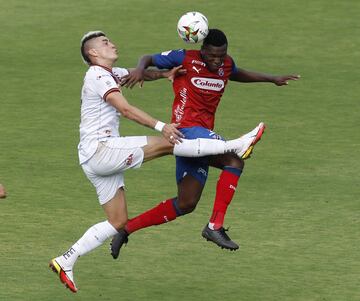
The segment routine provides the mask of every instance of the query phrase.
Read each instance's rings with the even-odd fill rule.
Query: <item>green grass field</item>
[[[0,181],[8,189],[8,199],[0,201],[0,300],[8,301],[77,300],[139,300],[344,301],[360,301],[360,191],[359,187],[360,155],[359,97],[360,91],[358,65],[360,54],[359,0],[310,1],[280,0],[258,1],[148,1],[144,0],[124,1],[90,1],[0,0],[1,41],[0,46]],[[84,32],[97,29],[105,31],[119,47],[119,65],[133,68],[142,54],[187,47],[176,35],[176,23],[180,14],[197,9],[208,17],[211,26],[225,30],[229,40],[229,52],[236,60],[237,65],[246,69],[278,74],[301,74],[302,80],[281,88],[268,84],[240,84],[230,83],[218,111],[216,131],[229,138],[252,129],[261,119],[267,123],[267,130],[252,159],[248,161],[236,195],[230,207],[225,224],[231,226],[231,237],[241,244],[241,250],[232,253],[222,250],[202,239],[201,232],[211,213],[218,170],[212,170],[201,201],[195,212],[172,223],[144,230],[131,237],[119,260],[115,262],[109,255],[107,243],[78,261],[75,270],[75,279],[80,290],[75,296],[64,288],[47,266],[49,259],[61,253],[80,237],[89,226],[105,219],[93,188],[78,165],[77,159],[80,89],[86,68],[80,60],[79,41]],[[174,158],[167,157],[145,164],[141,170],[127,172],[128,213],[132,216],[175,194]],[[130,101],[162,120],[169,120],[172,95],[170,84],[165,80],[146,84],[144,88],[123,92]],[[131,135],[154,134],[154,132],[124,120],[122,132]]]

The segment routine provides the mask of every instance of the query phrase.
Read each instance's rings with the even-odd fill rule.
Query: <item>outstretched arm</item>
[[[145,69],[150,66],[154,66],[151,55],[143,55],[145,56],[141,57],[136,68],[134,69],[130,69],[130,70],[129,74],[123,77],[121,81],[121,85],[126,87],[129,88],[133,88],[139,81],[141,86],[142,84],[145,79]]]
[[[121,85],[127,87],[132,88],[135,84],[139,82],[142,84],[144,80],[154,80],[162,78],[167,78],[172,81],[173,81],[175,77],[186,73],[186,71],[180,67],[185,57],[185,53],[186,53],[184,49],[179,49],[164,52],[152,55],[145,55],[141,57],[136,68],[130,71],[129,75],[125,76],[121,82]],[[165,69],[168,71],[153,70],[155,69],[147,70],[147,68],[151,66],[155,66],[160,69]]]
[[[250,83],[253,82],[269,82],[273,83],[278,86],[280,86],[287,85],[289,80],[297,80],[301,77],[298,75],[274,75],[259,73],[260,72],[248,71],[243,69],[237,68],[236,72],[231,75],[230,80],[240,82]]]
[[[123,117],[136,122],[142,125],[150,128],[155,129],[162,133],[166,140],[173,144],[180,142],[183,135],[177,128],[177,124],[165,124],[157,120],[145,112],[138,108],[130,104],[123,95],[119,92],[111,92],[106,98],[106,102],[107,102],[114,107],[121,113]]]
[[[147,81],[158,80],[156,79],[166,78],[172,82],[174,81],[175,77],[185,74],[186,74],[186,70],[185,68],[184,70],[182,65],[180,65],[169,70],[149,69],[144,70],[144,80]]]

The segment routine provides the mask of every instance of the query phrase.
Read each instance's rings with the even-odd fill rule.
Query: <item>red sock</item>
[[[177,215],[173,203],[173,199],[169,199],[160,203],[153,208],[129,220],[128,221],[125,227],[126,232],[129,234],[141,229],[144,228],[155,225],[159,225],[176,219]]]
[[[209,222],[214,224],[214,229],[218,229],[222,227],[227,209],[232,199],[236,189],[240,175],[241,171],[236,173],[224,169],[220,175],[219,179],[217,183],[216,193],[214,205],[212,215]]]

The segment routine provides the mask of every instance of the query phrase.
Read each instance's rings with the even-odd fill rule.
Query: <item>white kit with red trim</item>
[[[91,158],[96,151],[99,141],[104,141],[110,137],[119,137],[119,119],[120,113],[112,106],[105,101],[107,95],[116,91],[120,91],[119,84],[119,79],[123,76],[128,74],[128,69],[120,68],[115,67],[111,69],[101,66],[94,65],[89,67],[84,79],[84,82],[81,93],[81,112],[80,135],[80,142],[78,146],[79,157],[80,165]]]

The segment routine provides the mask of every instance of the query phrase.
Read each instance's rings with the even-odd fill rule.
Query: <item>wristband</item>
[[[163,129],[165,125],[166,124],[160,121],[157,121],[157,122],[154,128],[156,131],[162,132]]]

